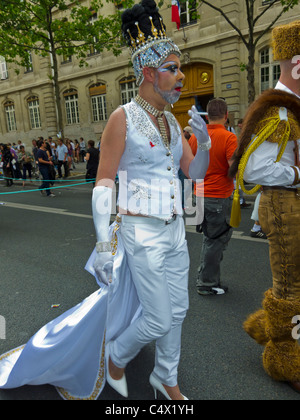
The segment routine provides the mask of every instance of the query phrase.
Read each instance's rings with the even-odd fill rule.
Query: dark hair
[[[213,121],[219,119],[223,117],[227,114],[228,109],[227,106],[226,101],[220,98],[217,98],[210,101],[207,106],[208,118]]]
[[[147,40],[148,36],[153,36],[152,31],[152,26],[149,17],[152,16],[152,21],[156,29],[159,31],[162,29],[162,22],[160,14],[156,4],[154,0],[142,0],[142,2],[123,12],[122,17],[122,28],[123,36],[126,41],[128,46],[131,46],[131,39],[128,30],[129,30],[131,35],[134,39],[138,39],[138,29],[135,23],[138,22],[140,30],[144,33]],[[165,26],[163,25],[163,26],[165,30]]]
[[[44,140],[38,140],[37,145],[38,148],[40,148],[44,142]]]
[[[93,140],[89,140],[88,142],[88,146],[89,145],[92,147],[94,147],[95,143]]]

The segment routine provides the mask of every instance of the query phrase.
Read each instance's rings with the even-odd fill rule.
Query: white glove
[[[97,252],[93,267],[96,273],[98,280],[106,285],[107,285],[112,282],[113,262],[113,257],[111,252]]]
[[[207,127],[205,122],[198,112],[194,105],[191,110],[187,113],[193,118],[189,122],[189,124],[192,128],[197,140],[198,147],[197,152],[193,160],[190,164],[189,169],[189,174],[190,178],[196,182],[199,182],[204,179],[209,165],[209,150],[211,147],[211,140],[208,133]]]
[[[202,144],[209,143],[210,139],[207,128],[206,123],[198,112],[196,107],[192,106],[191,110],[188,111],[188,113],[191,118],[192,119],[188,121],[189,124],[193,130],[193,132],[197,138],[198,144]]]
[[[109,230],[111,212],[112,202],[112,189],[104,186],[94,187],[92,202],[93,218],[96,232],[97,240],[96,246],[97,254],[93,265],[99,281],[107,285],[112,280],[113,262],[113,256],[111,252]]]

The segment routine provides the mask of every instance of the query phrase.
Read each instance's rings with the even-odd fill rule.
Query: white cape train
[[[27,344],[12,350],[0,356],[0,389],[16,388],[25,385],[35,385],[50,384],[56,387],[63,399],[97,399],[104,388],[106,378],[105,359],[105,344],[119,335],[142,312],[134,285],[127,265],[125,253],[118,229],[119,225],[117,221],[111,225],[110,230],[114,243],[115,257],[112,283],[108,286],[101,284],[101,288],[75,307],[69,310],[43,327],[31,338]],[[95,250],[86,265],[85,269],[94,275],[93,264],[95,256]]]

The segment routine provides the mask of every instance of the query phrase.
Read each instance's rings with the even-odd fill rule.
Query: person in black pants
[[[12,164],[13,157],[10,151],[10,150],[6,144],[2,144],[1,146],[1,150],[2,154],[1,162],[3,162],[3,168],[4,176],[6,180],[6,186],[9,187],[13,185],[13,181]]]
[[[43,195],[45,190],[47,195],[49,197],[55,197],[55,196],[51,191],[49,187],[50,187],[49,180],[49,166],[53,166],[53,162],[49,159],[47,152],[46,142],[44,140],[40,140],[38,143],[38,147],[37,158],[39,166],[39,170],[43,178],[43,182],[39,188],[41,192],[42,196]]]
[[[93,179],[93,186],[95,185],[95,181],[97,174],[98,167],[99,161],[99,150],[94,147],[95,143],[93,140],[89,140],[88,143],[88,149],[85,158],[85,160],[87,163],[86,181],[92,181]]]

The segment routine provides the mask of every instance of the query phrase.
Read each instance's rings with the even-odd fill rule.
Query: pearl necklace
[[[138,103],[144,110],[148,112],[156,118],[158,122],[159,129],[165,145],[168,149],[169,147],[169,141],[166,128],[163,120],[164,112],[165,111],[160,111],[151,105],[140,96],[138,94],[135,99],[136,103]]]

